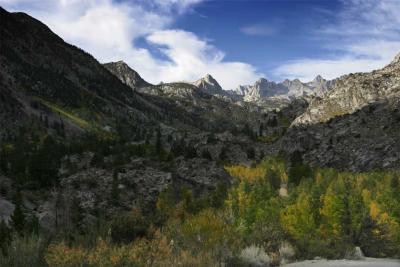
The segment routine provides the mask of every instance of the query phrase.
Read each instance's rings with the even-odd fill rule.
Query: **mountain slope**
[[[137,94],[133,94],[130,88],[123,84],[100,64],[92,56],[78,48],[66,43],[45,25],[33,18],[23,13],[10,13],[0,8],[0,18],[1,22],[0,31],[1,37],[0,48],[1,52],[0,57],[0,83],[3,94],[9,95],[20,104],[13,105],[11,112],[39,118],[42,113],[55,118],[61,116],[68,125],[73,125],[79,128],[95,128],[100,129],[108,125],[113,126],[117,117],[130,112],[133,121],[147,121],[163,112],[146,99]],[[11,128],[13,124],[4,124]]]
[[[0,73],[1,93],[2,97],[8,104],[2,106],[6,113],[0,117],[6,126],[0,129],[0,133],[4,134],[12,128],[16,129],[22,122],[21,118],[34,118],[38,121],[42,115],[50,120],[50,124],[61,119],[66,126],[67,133],[72,132],[95,131],[102,132],[104,128],[113,133],[119,125],[118,121],[125,121],[124,127],[141,130],[137,127],[151,131],[161,122],[168,124],[179,131],[186,128],[209,129],[215,125],[223,125],[230,124],[230,129],[236,126],[232,119],[212,116],[213,109],[206,108],[206,105],[196,107],[176,104],[174,99],[157,95],[146,94],[135,92],[104,67],[94,57],[74,46],[66,43],[46,26],[39,21],[23,13],[10,13],[1,8],[0,13],[1,18],[0,32],[2,39],[0,43]],[[203,93],[196,87],[192,85],[184,86],[173,86],[171,91],[165,84],[161,86],[148,86],[154,91],[163,91],[178,95],[184,91],[196,95],[201,94],[204,101],[211,97],[207,94]],[[135,81],[146,84],[136,76]],[[242,125],[246,116],[240,116]],[[244,113],[238,106],[235,110]],[[123,69],[125,64],[118,64]],[[221,119],[225,123],[218,123]],[[136,72],[129,70],[131,74]]]
[[[347,75],[336,80],[333,88],[321,97],[312,98],[306,111],[295,119],[286,135],[281,141],[281,149],[289,152],[300,151],[304,154],[304,160],[314,166],[323,166],[356,171],[364,171],[378,169],[400,169],[400,56],[397,56],[393,62],[382,69],[368,73],[360,73]]]
[[[349,114],[369,104],[380,100],[398,96],[400,95],[400,54],[389,65],[380,70],[374,71],[370,73],[358,73],[346,75],[336,80],[332,89],[322,98],[315,98],[311,100],[309,107],[304,114],[299,117],[294,121],[294,125],[311,124],[327,121],[334,117]]]

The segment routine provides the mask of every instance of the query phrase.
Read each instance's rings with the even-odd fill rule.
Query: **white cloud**
[[[111,0],[0,0],[0,5],[14,11],[24,11],[44,22],[56,33],[69,42],[78,46],[87,51],[103,62],[123,60],[136,70],[147,80],[154,83],[180,80],[193,81],[208,73],[214,76],[224,88],[229,89],[233,88],[240,84],[251,83],[260,76],[252,66],[241,62],[228,62],[224,60],[224,53],[205,40],[201,39],[193,33],[170,28],[177,11],[179,13],[187,12],[193,5],[205,0],[131,0],[117,3]],[[139,47],[136,43],[142,38],[159,50],[163,57],[157,57],[147,49]]]
[[[241,27],[240,30],[243,33],[247,35],[254,36],[271,36],[277,33],[278,29],[276,28],[278,27],[277,25],[271,26],[273,25],[261,24],[252,24],[254,25],[249,25]]]
[[[292,78],[297,77],[307,81],[319,74],[328,79],[332,79],[351,72],[364,72],[381,68],[392,61],[396,54],[400,52],[400,16],[398,16],[400,9],[400,1],[350,0],[343,1],[343,10],[336,16],[337,22],[329,25],[324,25],[315,33],[317,37],[322,37],[328,40],[327,50],[327,56],[323,58],[303,58],[287,62],[274,70],[274,74],[282,79],[287,77]]]
[[[220,51],[205,41],[200,39],[192,33],[179,30],[166,30],[152,33],[146,40],[159,47],[163,54],[164,54],[172,61],[164,62],[159,76],[163,79],[179,80],[184,76],[186,80],[194,80],[198,78],[200,72],[202,75],[209,73],[214,76],[224,88],[235,88],[239,84],[250,83],[257,79],[262,74],[257,74],[256,70],[251,65],[239,62],[226,62],[223,60],[225,55]]]

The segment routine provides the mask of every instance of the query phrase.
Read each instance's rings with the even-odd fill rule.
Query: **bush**
[[[36,235],[25,236],[25,237],[15,234],[13,237],[10,245],[6,249],[5,253],[0,253],[0,266],[20,267],[33,266],[46,266],[43,259],[43,254],[45,247],[45,242]]]
[[[291,261],[295,255],[295,253],[294,249],[291,244],[287,242],[283,242],[280,246],[279,251],[280,258],[281,260],[281,264],[285,264]]]
[[[126,243],[131,242],[137,238],[145,236],[147,232],[148,226],[148,221],[144,218],[139,210],[133,210],[130,214],[116,217],[111,224],[111,237],[113,242],[120,243]]]
[[[270,257],[265,253],[264,249],[254,245],[250,245],[252,246],[247,247],[241,251],[240,256],[241,260],[248,266],[269,266],[271,262]]]
[[[200,252],[196,256],[186,250],[181,250],[174,252],[174,245],[172,241],[160,231],[156,230],[152,239],[138,239],[129,244],[123,245],[116,245],[106,241],[99,239],[96,245],[92,248],[74,247],[68,247],[64,242],[50,245],[45,256],[46,262],[50,267],[54,267],[97,266],[111,267],[113,266],[117,267],[126,266],[132,267],[139,266],[216,266],[217,264],[211,256]]]

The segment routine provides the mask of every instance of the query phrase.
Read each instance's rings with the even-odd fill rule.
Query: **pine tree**
[[[227,149],[224,145],[221,149],[221,151],[219,157],[220,160],[226,160],[227,158]]]
[[[20,192],[17,188],[17,191],[15,199],[15,208],[11,216],[11,223],[13,227],[17,232],[21,233],[23,230],[26,222],[24,212],[23,214],[22,207],[22,197]]]
[[[45,127],[48,128],[49,128],[49,123],[48,116],[45,116],[44,123],[45,123]]]
[[[71,219],[72,227],[75,228],[79,228],[83,218],[83,210],[80,204],[80,202],[79,200],[75,195],[72,199],[71,204]]]
[[[8,168],[7,156],[5,151],[3,150],[1,150],[0,153],[0,172],[4,173],[2,174],[7,174]]]
[[[119,198],[118,177],[118,171],[116,170],[114,170],[112,182],[111,197],[112,201],[114,205],[118,203]]]
[[[202,158],[212,160],[212,157],[208,149],[204,149],[202,152]]]
[[[254,147],[249,147],[246,152],[247,153],[247,157],[250,159],[254,159],[255,157],[255,151]]]
[[[161,135],[161,131],[160,126],[157,130],[156,137],[156,153],[157,155],[161,155],[162,151],[162,146]]]
[[[6,256],[7,255],[7,251],[12,239],[11,230],[7,225],[3,219],[2,219],[0,223],[0,247],[2,254]]]
[[[266,173],[266,177],[265,177],[267,181],[268,181],[272,188],[276,190],[280,188],[281,184],[281,181],[280,176],[278,172],[272,169],[268,169]]]

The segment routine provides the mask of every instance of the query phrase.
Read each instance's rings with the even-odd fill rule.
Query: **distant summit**
[[[243,96],[244,101],[256,101],[262,98],[275,97],[287,98],[304,96],[305,95],[320,95],[331,87],[332,82],[326,80],[319,75],[312,81],[307,83],[302,82],[298,79],[291,80],[287,79],[280,83],[278,83],[262,78],[258,80],[252,85],[247,85],[239,86],[235,91],[237,94]]]
[[[215,95],[216,94],[220,94],[223,90],[221,86],[219,84],[210,74],[206,74],[206,76],[194,82],[193,84],[205,92],[209,94]]]
[[[103,66],[116,76],[124,83],[133,89],[143,88],[144,87],[151,86],[151,84],[146,81],[134,70],[128,66],[125,62],[121,60],[121,61],[103,64]]]

